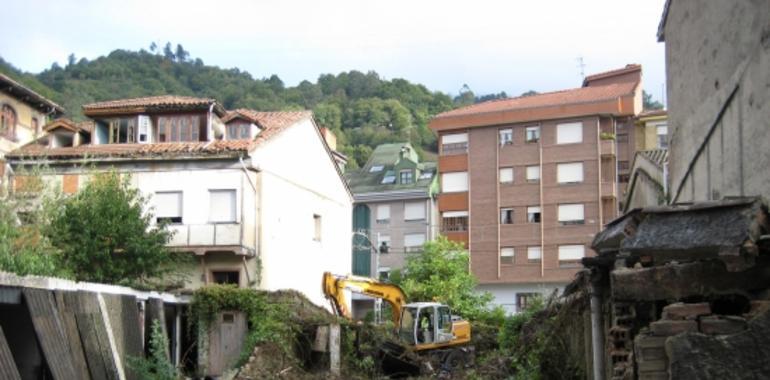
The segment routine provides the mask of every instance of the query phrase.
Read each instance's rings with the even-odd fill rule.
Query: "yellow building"
[[[4,171],[5,165],[4,160],[5,154],[37,138],[42,132],[42,128],[48,121],[61,115],[65,111],[62,107],[25,86],[5,75],[0,73],[0,179]]]

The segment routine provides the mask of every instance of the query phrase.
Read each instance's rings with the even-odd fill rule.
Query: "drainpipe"
[[[596,273],[597,269],[593,267],[592,271],[590,287],[590,301],[591,323],[592,346],[593,368],[594,380],[604,380],[604,359],[605,355],[604,338],[604,332],[603,328],[604,324],[601,303],[601,290],[597,283],[598,274]]]
[[[208,110],[207,119],[207,132],[209,135],[207,137],[209,141],[213,141],[213,134],[212,123],[213,125],[212,117],[213,109],[216,103],[212,102]]]

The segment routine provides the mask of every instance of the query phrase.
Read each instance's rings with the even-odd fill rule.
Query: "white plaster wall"
[[[491,293],[494,297],[492,303],[503,307],[507,314],[514,314],[520,312],[516,307],[516,295],[519,293],[539,293],[546,297],[550,296],[556,288],[559,294],[563,293],[566,283],[533,283],[531,284],[487,284],[477,286],[476,290],[480,292],[486,291]]]
[[[252,156],[252,164],[260,170],[262,239],[260,258],[262,262],[261,287],[269,290],[294,289],[303,293],[314,303],[328,307],[321,290],[322,275],[324,271],[340,274],[351,273],[351,245],[352,201],[334,162],[325,149],[322,138],[310,121],[306,120],[284,131],[256,150]],[[314,215],[321,215],[322,233],[320,241],[314,241]]]

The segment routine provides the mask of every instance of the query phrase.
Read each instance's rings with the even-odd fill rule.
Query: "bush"
[[[151,328],[150,340],[149,341],[150,354],[149,358],[139,357],[129,357],[128,361],[129,369],[130,367],[141,380],[175,380],[180,377],[176,369],[169,359],[169,354],[167,350],[169,343],[167,338],[163,333],[159,320],[154,319]]]

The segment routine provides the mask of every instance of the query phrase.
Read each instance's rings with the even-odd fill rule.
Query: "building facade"
[[[0,184],[2,184],[6,171],[5,154],[14,150],[38,137],[43,133],[42,128],[51,118],[56,118],[64,112],[63,108],[27,87],[4,74],[0,74]]]
[[[641,113],[636,120],[634,139],[635,153],[631,161],[627,184],[622,196],[621,207],[622,214],[639,207],[662,205],[668,203],[668,133],[667,112],[663,110],[649,110]]]
[[[495,297],[495,302],[510,312],[519,311],[535,294],[546,294],[563,287],[575,275],[582,257],[589,255],[589,242],[606,222],[616,217],[618,212],[618,163],[622,142],[615,140],[619,133],[633,133],[633,119],[641,110],[641,66],[629,65],[624,68],[587,77],[581,88],[477,104],[437,115],[429,126],[440,135],[439,169],[441,190],[438,203],[442,228],[450,239],[466,243],[470,253],[471,270],[479,280],[479,290],[490,291]]]
[[[45,163],[53,171],[47,177],[66,193],[74,193],[87,181],[90,171],[113,170],[132,175],[133,184],[149,199],[156,222],[166,221],[174,234],[169,246],[175,250],[193,255],[197,263],[186,270],[185,287],[192,289],[211,283],[228,283],[269,290],[292,289],[302,291],[316,304],[326,304],[318,284],[324,271],[349,272],[351,195],[330,150],[323,139],[309,112],[250,112],[245,116],[238,112],[227,112],[214,99],[163,96],[97,103],[84,106],[84,114],[93,121],[90,127],[59,121],[51,124],[48,134],[8,155],[9,163],[16,169]],[[76,137],[62,138],[64,131],[70,131]]]
[[[672,202],[685,202],[717,200],[730,196],[761,196],[770,200],[770,176],[767,169],[770,164],[770,154],[767,146],[770,139],[770,63],[770,17],[770,2],[745,0],[722,2],[669,0],[666,4],[658,33],[659,40],[665,42],[670,154],[670,193]]]

